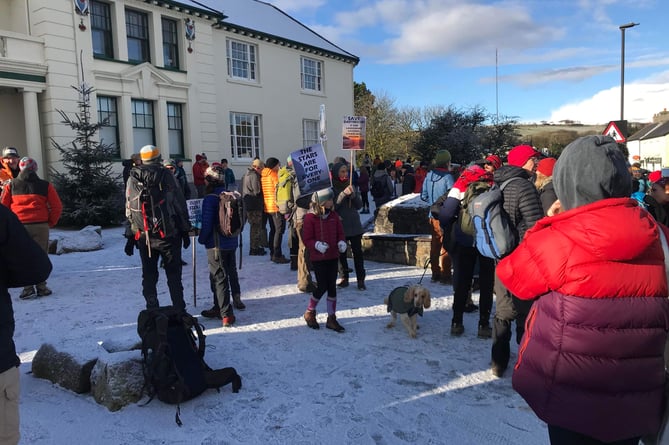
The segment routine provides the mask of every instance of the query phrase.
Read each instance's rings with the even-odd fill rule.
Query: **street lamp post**
[[[638,23],[631,22],[626,24],[618,26],[621,31],[621,82],[620,115],[620,121],[624,120],[624,77],[625,55],[625,30],[639,25]]]

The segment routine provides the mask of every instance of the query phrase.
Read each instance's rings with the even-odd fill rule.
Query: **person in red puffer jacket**
[[[528,316],[513,375],[513,388],[524,398],[540,419],[547,423],[551,444],[637,444],[640,436],[658,432],[663,412],[665,379],[664,349],[669,328],[669,299],[661,233],[669,238],[669,229],[659,224],[631,198],[631,181],[624,156],[613,139],[607,136],[587,136],[578,139],[567,146],[554,166],[553,181],[558,200],[549,213],[528,230],[521,244],[497,265],[497,276],[514,295],[523,300],[535,300]]]
[[[303,226],[303,241],[309,252],[309,255],[317,281],[317,289],[313,292],[304,315],[307,326],[313,329],[320,329],[316,317],[316,307],[322,296],[327,293],[327,320],[326,327],[337,332],[343,332],[344,328],[339,324],[336,318],[336,297],[339,254],[345,252],[347,248],[343,227],[340,217],[334,210],[334,191],[329,188],[313,193],[311,204],[311,211],[305,215]]]

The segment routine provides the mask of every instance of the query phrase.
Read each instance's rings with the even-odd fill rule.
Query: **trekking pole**
[[[194,307],[197,307],[196,296],[196,286],[197,288],[196,281],[196,242],[195,235],[191,236],[192,256],[192,263],[193,285],[193,301]]]

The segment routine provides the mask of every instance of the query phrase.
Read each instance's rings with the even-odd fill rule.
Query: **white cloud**
[[[309,10],[314,10],[322,6],[326,3],[326,0],[269,0],[268,3],[272,4],[278,8],[285,12],[289,12]]]
[[[549,121],[556,122],[567,119],[577,121],[586,124],[601,124],[613,120],[618,120],[620,116],[620,87],[618,86],[597,93],[589,98],[562,106],[552,112]],[[637,122],[651,122],[653,115],[669,107],[669,83],[657,83],[644,80],[625,85],[624,116],[626,120]],[[654,82],[659,78],[669,79],[669,70],[659,75],[653,76]]]

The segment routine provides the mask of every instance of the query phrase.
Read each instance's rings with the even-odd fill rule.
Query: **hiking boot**
[[[241,310],[245,310],[246,306],[245,305],[241,300],[241,296],[238,294],[234,294],[232,295],[233,301],[233,307],[236,309]]]
[[[262,256],[266,254],[266,251],[261,247],[257,248],[250,249],[249,254],[251,256]]]
[[[358,279],[357,282],[357,288],[360,290],[366,290],[366,288],[365,284],[364,279]]]
[[[462,323],[461,322],[457,322],[453,321],[451,326],[450,335],[453,336],[461,336],[464,332],[464,327]]]
[[[40,284],[42,285],[37,285],[36,288],[37,296],[42,297],[51,295],[52,293],[51,289],[50,289],[45,285],[47,284]]]
[[[326,324],[326,328],[329,329],[333,330],[340,333],[345,331],[345,328],[340,325],[337,320],[335,315],[334,314],[332,315],[328,315]]]
[[[320,327],[316,319],[316,311],[308,310],[304,312],[304,318],[306,322],[308,327],[314,329],[319,329]]]
[[[206,318],[212,318],[210,319],[220,318],[220,311],[219,307],[215,306],[214,305],[211,309],[203,310],[200,315]]]
[[[348,278],[343,278],[337,285],[338,288],[345,288],[349,286],[349,282]]]
[[[439,281],[442,284],[452,284],[452,276],[440,276]]]
[[[440,276],[439,273],[432,273],[431,280],[431,282],[438,282],[440,280]]]
[[[290,260],[287,258],[283,256],[273,256],[271,260],[273,262],[277,264],[285,264],[290,263]]]
[[[490,326],[489,322],[480,322],[478,328],[478,332],[477,337],[483,339],[488,339],[492,337],[492,329]]]
[[[19,296],[19,298],[25,300],[27,299],[31,299],[36,297],[36,292],[34,287],[32,286],[28,286],[30,287],[25,287]]]
[[[223,322],[222,320],[223,327],[230,327],[235,323],[236,319],[234,315],[231,315],[223,317]]]

